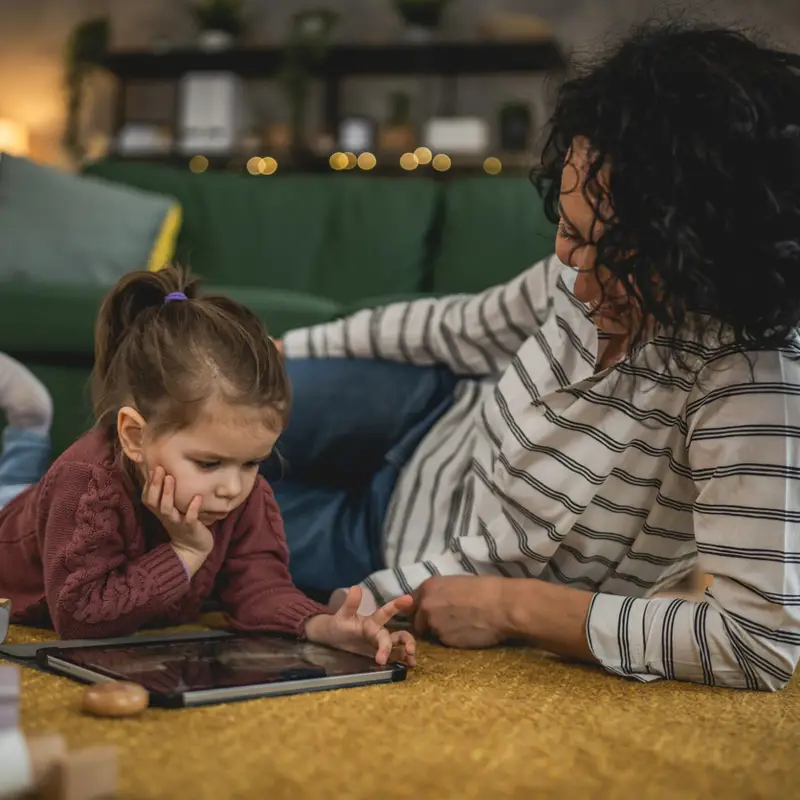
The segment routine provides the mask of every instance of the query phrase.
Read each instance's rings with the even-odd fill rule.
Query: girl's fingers
[[[193,498],[188,507],[184,518],[185,522],[190,525],[195,524],[198,520],[201,504],[202,506],[202,496],[198,495]]]
[[[392,661],[398,661],[403,662],[412,667],[416,666],[416,641],[412,635],[407,631],[399,631],[392,634],[391,637],[393,648],[390,657]]]
[[[396,615],[406,611],[413,606],[414,602],[411,596],[405,595],[391,601],[380,608],[370,617],[377,625],[384,626]]]
[[[158,511],[160,505],[163,481],[163,472],[160,467],[156,467],[150,474],[147,497],[145,503],[154,511]]]
[[[160,503],[160,512],[163,516],[171,519],[174,511],[174,498],[175,482],[173,476],[167,475],[163,478],[163,486]]]
[[[348,589],[344,600],[341,606],[337,612],[338,616],[356,618],[362,598],[362,593],[360,587],[354,586]]]
[[[370,619],[366,619],[364,623],[364,636],[376,647],[375,661],[380,665],[385,665],[389,660],[392,650],[392,641],[390,633],[386,628],[377,626]]]

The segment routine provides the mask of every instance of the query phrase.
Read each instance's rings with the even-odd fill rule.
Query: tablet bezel
[[[390,662],[383,670],[257,684],[166,693],[149,690],[151,706],[166,708],[185,708],[254,699],[265,697],[288,695],[395,682],[405,680],[407,672],[405,664]],[[128,642],[115,645],[106,644],[74,647],[43,647],[36,655],[37,664],[44,669],[89,684],[107,683],[123,680],[119,675],[100,667],[88,667],[70,660],[71,653],[98,650],[127,649],[152,646],[153,642],[132,643]],[[156,644],[168,647],[173,641],[166,639]],[[192,639],[191,643],[204,644],[205,638]],[[209,637],[208,641],[220,642],[226,640],[218,637]],[[284,637],[263,634],[264,638],[279,639]],[[187,644],[185,640],[176,639],[174,643]]]

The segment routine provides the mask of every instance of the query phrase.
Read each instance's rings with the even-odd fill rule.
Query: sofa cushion
[[[176,203],[172,198],[104,181],[74,175],[5,154],[0,157],[0,281],[20,280],[56,282],[63,284],[91,284],[110,285],[129,270],[145,268],[151,263],[151,256],[158,243],[165,256],[162,233],[166,219]]]
[[[320,255],[316,291],[345,303],[356,301],[361,297],[418,292],[423,288],[429,239],[435,220],[440,188],[435,182],[423,178],[405,177],[398,179],[341,174],[319,179],[327,185],[332,199],[325,249]]]
[[[553,253],[555,245],[555,226],[545,218],[543,203],[531,183],[524,178],[482,176],[455,180],[446,185],[444,200],[444,213],[440,248],[433,267],[433,291],[442,294],[474,292],[508,281],[531,265]]]
[[[177,197],[183,209],[184,221],[177,249],[178,258],[211,282],[243,286],[250,285],[296,291],[346,302],[368,295],[419,290],[423,279],[427,238],[434,220],[439,189],[434,182],[411,177],[398,180],[347,174],[249,176],[213,171],[199,175],[169,167],[107,160],[89,166],[86,173]]]
[[[341,306],[332,300],[308,294],[283,290],[254,287],[224,286],[206,285],[203,289],[204,294],[220,293],[235,299],[255,312],[271,336],[279,337],[289,330],[330,321],[341,315]]]

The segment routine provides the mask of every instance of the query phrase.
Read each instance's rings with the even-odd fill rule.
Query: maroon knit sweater
[[[271,631],[303,636],[305,620],[326,610],[302,594],[292,583],[288,569],[288,551],[279,510],[269,485],[259,477],[248,499],[225,519],[213,525],[214,548],[192,580],[157,518],[142,505],[138,490],[120,464],[104,433],[95,429],[64,452],[38,484],[29,488],[0,511],[0,595],[12,599],[12,623],[54,627],[61,638],[128,636],[143,627],[176,625],[196,620],[203,602],[213,594],[219,599],[233,629],[243,631]]]

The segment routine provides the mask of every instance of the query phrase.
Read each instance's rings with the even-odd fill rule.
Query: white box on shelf
[[[248,128],[249,116],[246,102],[244,81],[234,73],[222,72],[196,72],[187,74],[182,78],[179,89],[178,148],[184,155],[203,154],[227,154],[234,150]]]
[[[430,119],[425,126],[423,133],[423,142],[434,152],[456,155],[472,155],[484,153],[490,145],[490,132],[489,125],[486,120],[476,117],[440,117]]]
[[[170,134],[163,126],[146,123],[126,123],[117,135],[115,149],[121,156],[164,155],[169,154],[172,146],[172,140]]]

